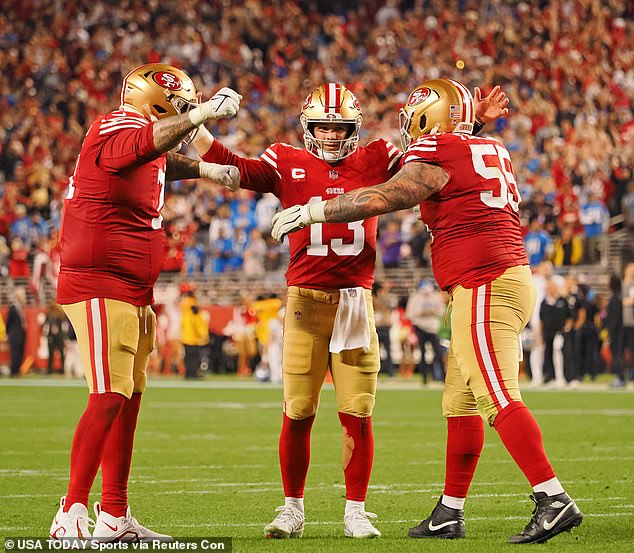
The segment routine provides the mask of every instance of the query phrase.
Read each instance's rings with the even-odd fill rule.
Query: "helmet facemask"
[[[337,119],[327,120],[317,119],[319,120],[308,119],[301,115],[300,119],[304,132],[303,138],[306,148],[314,155],[328,162],[340,161],[351,154],[357,149],[359,140],[359,130],[361,125],[361,121],[353,121]],[[314,133],[314,129],[317,124],[344,124],[349,128],[346,138],[341,140],[332,138],[324,139],[318,139]],[[332,143],[338,143],[338,149],[332,149]]]
[[[335,83],[326,83],[313,91],[307,97],[301,110],[300,121],[304,132],[303,136],[305,147],[311,154],[330,163],[339,161],[355,152],[358,146],[360,129],[362,124],[362,112],[358,101],[352,92],[342,85]],[[349,128],[346,138],[341,140],[333,139],[317,139],[314,133],[314,127],[318,124],[344,124]],[[338,148],[332,148],[332,144],[338,142]]]

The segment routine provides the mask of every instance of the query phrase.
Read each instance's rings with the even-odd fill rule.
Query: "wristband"
[[[317,223],[321,223],[326,222],[325,211],[326,200],[320,202],[310,203],[308,206],[308,210],[311,221],[310,224]]]
[[[191,122],[194,126],[198,127],[204,123],[208,118],[204,112],[205,110],[201,109],[204,104],[202,104],[188,111],[188,115]]]
[[[475,118],[473,130],[473,134],[476,135],[485,127],[486,123],[484,122],[476,115]]]

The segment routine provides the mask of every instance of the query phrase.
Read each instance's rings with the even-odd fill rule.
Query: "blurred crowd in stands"
[[[632,3],[615,0],[555,0],[550,2],[421,0],[353,0],[346,2],[304,0],[180,1],[8,0],[0,14],[0,264],[2,276],[54,280],[58,255],[56,245],[64,194],[86,129],[97,115],[117,108],[122,77],[137,64],[161,61],[176,65],[190,73],[206,98],[223,85],[230,85],[245,97],[238,118],[220,121],[210,130],[235,152],[256,157],[270,144],[279,141],[302,146],[298,112],[307,93],[325,81],[342,81],[356,93],[364,110],[362,143],[380,136],[398,143],[397,109],[419,81],[440,76],[455,78],[488,91],[493,84],[501,84],[511,100],[511,114],[485,129],[508,144],[523,198],[522,217],[526,227],[526,245],[533,265],[550,258],[556,266],[598,262],[604,233],[623,227],[634,231],[634,183],[631,172],[634,149],[634,31]],[[269,240],[270,219],[278,200],[243,191],[233,195],[212,185],[175,182],[170,184],[163,213],[170,242],[163,270],[190,274],[235,271],[258,274],[283,268],[284,249]],[[429,235],[412,213],[400,213],[381,220],[379,246],[385,267],[429,265]]]
[[[523,199],[521,211],[527,249],[542,296],[525,337],[525,368],[535,383],[554,382],[559,386],[608,369],[619,383],[632,360],[634,275],[631,266],[612,280],[612,294],[601,298],[579,277],[560,277],[550,269],[605,261],[605,237],[613,232],[630,233],[621,253],[625,264],[633,259],[634,235],[634,31],[632,3],[615,0],[555,0],[551,2],[419,0],[311,0],[177,1],[7,0],[0,15],[0,276],[28,282],[43,307],[42,280],[54,284],[59,260],[57,238],[64,196],[86,128],[99,115],[118,107],[121,78],[136,64],[163,61],[187,70],[206,98],[223,85],[232,86],[245,97],[236,119],[222,120],[209,130],[241,156],[257,157],[271,143],[284,142],[303,147],[298,115],[305,96],[323,81],[340,81],[353,90],[364,109],[361,143],[380,136],[399,144],[397,111],[412,88],[427,78],[451,77],[487,91],[499,83],[511,99],[510,115],[485,129],[508,144]],[[169,243],[163,271],[190,276],[238,271],[251,276],[283,269],[287,251],[269,238],[271,216],[279,208],[276,197],[242,191],[232,194],[209,183],[170,182],[163,214]],[[222,333],[209,332],[208,315],[198,307],[194,289],[184,289],[159,309],[159,350],[153,364],[158,373],[179,370],[192,379],[209,369],[279,380],[280,298],[244,298]],[[407,297],[396,297],[388,280],[374,287],[384,373],[392,375],[420,372],[424,379],[441,379],[449,334],[445,312],[447,301],[431,281],[424,281]],[[382,217],[379,230],[379,263],[387,267],[429,267],[429,234],[411,211]],[[55,306],[50,306],[40,322],[43,348],[66,355],[60,364],[78,372],[72,331]],[[24,297],[19,293],[6,319],[19,354]],[[46,370],[61,370],[51,361]]]
[[[570,271],[563,275],[554,271],[552,262],[544,261],[535,268],[534,276],[537,293],[537,305],[533,316],[522,336],[524,376],[536,386],[574,387],[585,380],[591,382],[601,375],[610,375],[601,382],[621,387],[634,379],[634,262],[625,267],[624,279],[612,274],[608,289],[598,291],[589,283],[586,274]],[[212,373],[232,374],[280,384],[282,377],[282,353],[283,298],[270,294],[254,298],[245,293],[236,306],[211,306],[200,303],[195,284],[185,283],[165,287],[154,309],[157,313],[157,344],[150,361],[149,372],[166,375],[181,375],[190,380]],[[373,289],[376,322],[381,354],[381,373],[388,377],[413,378],[417,372],[424,384],[443,380],[451,332],[450,327],[451,304],[447,294],[439,291],[432,279],[422,279],[416,288],[401,296],[395,292],[391,281],[376,282]],[[75,336],[62,310],[54,302],[36,319],[25,322],[25,295],[21,289],[9,310],[5,333],[0,316],[0,351],[6,336],[9,344],[11,375],[17,375],[31,369],[75,377],[83,375]],[[39,340],[38,363],[31,359],[25,367],[24,354],[26,324],[36,324]]]

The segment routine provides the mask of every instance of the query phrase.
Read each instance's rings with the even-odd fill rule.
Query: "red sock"
[[[448,432],[446,450],[446,472],[444,494],[456,498],[466,498],[470,487],[484,443],[484,423],[480,416],[447,417]]]
[[[293,420],[284,413],[279,445],[279,458],[285,497],[303,498],[304,494],[305,483],[310,461],[310,435],[315,416],[300,420]]]
[[[109,432],[115,420],[119,414],[125,402],[125,397],[117,393],[110,392],[99,394],[90,394],[87,407],[78,424],[74,435],[71,452],[70,475],[70,481],[65,504],[65,513],[75,503],[81,503],[87,506],[90,490],[100,464]]]
[[[344,430],[343,464],[346,487],[346,499],[353,501],[365,501],[372,468],[374,453],[374,441],[372,429],[372,417],[361,418],[345,413],[339,412],[339,417]]]
[[[521,402],[512,402],[498,414],[494,422],[494,427],[509,452],[532,486],[539,484],[556,476],[544,450],[542,434],[537,422],[526,406]]]
[[[141,400],[141,393],[134,393],[131,398],[126,400],[120,414],[113,424],[111,431],[108,437],[102,459],[102,510],[115,517],[125,517],[128,501],[127,488],[133,449],[134,437]]]

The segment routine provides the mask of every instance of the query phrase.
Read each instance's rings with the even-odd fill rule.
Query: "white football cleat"
[[[93,540],[97,542],[107,543],[108,542],[140,542],[157,540],[164,542],[173,541],[173,537],[155,532],[141,525],[131,514],[129,506],[124,517],[115,517],[106,512],[101,509],[101,505],[97,502],[94,506],[94,510],[97,518],[93,534]]]
[[[374,538],[381,537],[380,531],[373,526],[369,519],[370,518],[374,519],[378,517],[376,514],[359,510],[356,510],[344,516],[344,533],[346,537],[365,539],[366,538]]]
[[[272,522],[265,527],[264,534],[266,538],[274,539],[297,538],[301,538],[304,531],[304,514],[299,510],[292,506],[280,506],[275,511],[280,513]]]
[[[60,507],[54,518],[49,534],[52,539],[57,540],[64,538],[72,538],[91,539],[91,534],[89,528],[90,525],[94,525],[94,522],[89,518],[86,506],[80,503],[74,503],[67,512],[63,512],[66,501],[66,496],[60,498]]]

